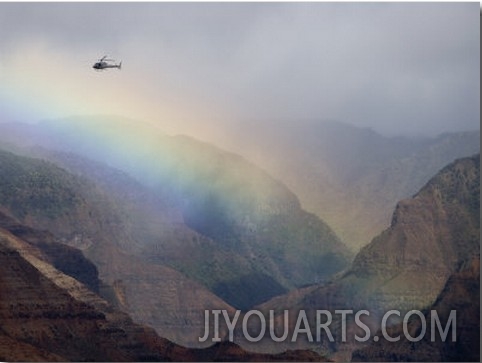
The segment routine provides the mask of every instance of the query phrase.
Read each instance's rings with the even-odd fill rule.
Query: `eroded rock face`
[[[72,360],[76,361],[87,360],[159,360],[167,358],[162,351],[148,344],[149,339],[166,346],[170,343],[157,337],[153,330],[134,324],[126,314],[117,311],[78,281],[62,273],[51,265],[39,258],[43,254],[27,243],[0,229],[0,312],[1,330],[0,359],[5,360]],[[13,349],[9,342],[15,342]]]
[[[427,323],[426,331],[431,333],[432,323],[429,311],[436,310],[443,325],[448,321],[451,311],[456,311],[456,341],[452,341],[452,330],[449,330],[445,342],[440,338],[440,334],[436,333],[436,339],[432,343],[430,333],[425,334],[422,340],[416,344],[411,343],[404,335],[402,324],[390,329],[390,336],[401,336],[401,341],[396,343],[390,343],[384,340],[377,343],[372,343],[369,347],[353,352],[352,361],[469,361],[480,362],[480,255],[464,264],[459,271],[451,275],[434,304],[427,309],[424,315]],[[421,331],[421,320],[415,320],[408,323],[408,330],[412,332]]]
[[[244,120],[234,132],[235,138],[226,133],[216,143],[239,153],[267,170],[270,174],[284,182],[299,198],[303,208],[317,215],[329,224],[343,241],[355,251],[368,244],[378,234],[389,226],[393,209],[397,202],[414,194],[434,175],[442,168],[455,159],[472,155],[480,151],[480,131],[445,133],[436,137],[383,136],[372,130],[334,121],[299,121],[295,123],[275,121],[251,122]],[[244,129],[257,131],[247,133]]]
[[[33,156],[51,159],[54,163],[0,151],[0,210],[33,228],[50,230],[59,241],[80,249],[97,267],[101,279],[115,288],[100,291],[136,320],[153,327],[161,335],[189,347],[205,347],[197,340],[203,329],[203,314],[205,309],[247,309],[297,286],[321,281],[347,266],[352,256],[328,226],[317,217],[302,210],[295,195],[265,172],[241,157],[187,137],[166,137],[148,128],[142,130],[139,136],[143,144],[148,140],[149,155],[162,155],[163,158],[149,158],[137,149],[126,156],[123,144],[109,147],[97,155],[115,154],[118,168],[126,167],[127,157],[132,161],[130,171],[137,178],[148,178],[142,184],[123,172],[73,154],[36,149]],[[114,122],[105,128],[105,136],[129,134]],[[127,131],[140,131],[137,125],[129,125]],[[75,128],[68,133],[74,137],[80,131]],[[103,143],[98,140],[89,146],[100,147]],[[70,264],[58,265],[65,272]],[[25,141],[28,137],[22,133],[20,138]],[[62,134],[61,141],[66,142],[66,135]]]
[[[0,227],[15,236],[23,240],[32,246],[31,252],[37,254],[39,258],[46,261],[65,274],[72,277],[81,282],[94,292],[99,293],[99,289],[101,282],[98,277],[98,272],[96,267],[91,261],[84,257],[81,251],[77,249],[56,241],[56,239],[49,231],[39,231],[23,225],[11,218],[0,212]]]
[[[460,159],[443,169],[427,183],[425,187],[412,198],[399,202],[393,215],[391,227],[375,239],[356,256],[350,272],[357,276],[394,280],[379,291],[387,292],[387,304],[397,303],[397,296],[404,296],[406,302],[402,308],[422,308],[432,303],[438,295],[450,275],[455,272],[461,263],[479,253],[480,213],[479,203],[480,199],[480,155],[470,158]]]
[[[184,345],[202,347],[197,340],[204,327],[203,313],[205,309],[222,309],[233,310],[230,306],[201,284],[159,261],[152,261],[153,253],[146,253],[144,257],[132,250],[139,249],[139,241],[143,237],[128,228],[134,223],[128,218],[139,205],[119,202],[104,190],[89,180],[72,174],[48,162],[20,156],[0,150],[0,225],[14,235],[28,242],[39,257],[67,275],[79,280],[95,292],[99,293],[122,310],[131,315],[135,321],[155,328],[158,333]],[[159,245],[163,242],[170,247],[169,251],[160,247],[154,251],[168,256],[177,255],[190,257],[189,252],[193,244],[201,244],[197,234],[178,222],[169,228],[164,228],[168,222],[157,214],[151,214],[149,221],[160,231],[169,230],[166,234],[159,233]],[[123,179],[114,174],[113,178],[127,185],[124,193],[145,191],[124,181],[127,177],[122,174]],[[146,208],[139,220],[151,210]],[[50,212],[44,210],[43,205],[49,205]]]
[[[72,276],[68,276],[51,264],[51,258],[58,256],[51,251],[62,251],[64,258],[75,266],[78,251],[71,247],[62,250],[63,246],[50,241],[51,235],[46,232],[40,232],[22,225],[2,215],[0,229],[0,360],[11,361],[202,361],[206,360],[265,361],[279,360],[286,361],[325,361],[322,357],[312,352],[289,352],[279,355],[267,355],[250,353],[233,344],[221,344],[205,350],[184,348],[158,336],[152,329],[134,323],[128,315],[118,310]],[[87,264],[85,257],[78,267]],[[6,227],[16,232],[18,237],[11,233]],[[25,240],[18,235],[27,236]],[[42,249],[47,246],[46,252]]]
[[[293,315],[290,321],[296,322],[296,313],[302,309],[306,310],[310,321],[315,321],[315,311],[320,308],[333,312],[337,309],[368,310],[371,316],[365,321],[374,335],[379,328],[383,314],[392,309],[399,310],[403,316],[408,310],[415,309],[422,310],[434,303],[451,275],[457,271],[461,265],[480,253],[479,237],[480,231],[480,155],[458,160],[443,169],[433,178],[412,198],[400,202],[394,213],[391,227],[377,237],[357,255],[350,269],[340,276],[325,284],[312,286],[274,299],[260,306],[263,311],[274,309],[278,313],[276,321],[282,327],[282,311],[287,308]],[[347,334],[352,339],[341,345],[340,321],[335,319],[331,326],[336,344],[331,344],[325,339],[315,347],[324,352],[336,352],[336,358],[349,361],[352,351],[361,345],[354,340],[354,334]],[[352,333],[357,330],[353,322],[347,324],[347,331]],[[302,341],[295,346],[304,347],[314,346]],[[276,349],[267,341],[265,347],[269,349]],[[258,349],[264,345],[259,343]]]

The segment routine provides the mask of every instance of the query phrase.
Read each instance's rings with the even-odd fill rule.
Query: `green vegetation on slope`
[[[68,175],[68,173],[51,163],[17,156],[11,153],[0,150],[0,203],[8,208],[17,217],[23,219],[28,215],[32,215],[36,216],[41,215],[53,219],[59,216],[82,203],[75,190],[79,188],[80,184]]]
[[[230,281],[247,281],[246,275],[267,276],[266,284],[273,280],[286,289],[323,280],[348,265],[351,256],[346,248],[325,223],[318,218],[303,211],[296,196],[284,185],[244,158],[211,145],[185,136],[168,137],[150,125],[113,118],[78,118],[42,124],[42,132],[48,134],[51,141],[69,150],[111,165],[128,173],[153,191],[160,200],[170,199],[182,213],[183,223],[205,238],[183,238],[181,242],[173,235],[152,236],[147,243],[142,243],[143,257],[170,265],[211,288]],[[264,298],[257,297],[257,290],[246,285],[246,292],[251,291],[252,303],[260,303]],[[236,294],[229,294],[229,302],[236,303]]]

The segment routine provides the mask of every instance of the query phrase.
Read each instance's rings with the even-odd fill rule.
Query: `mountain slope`
[[[444,322],[448,321],[450,312],[456,310],[456,341],[452,341],[450,334],[444,342],[437,333],[435,342],[431,341],[430,334],[426,334],[420,343],[413,345],[404,337],[402,325],[391,327],[389,334],[393,336],[401,336],[402,341],[395,344],[382,340],[377,343],[372,343],[369,347],[358,350],[353,353],[352,361],[463,361],[480,362],[480,255],[464,264],[459,271],[451,275],[437,299],[434,303],[425,313],[427,333],[432,331],[432,324],[429,312],[435,310],[439,313],[440,321]],[[419,320],[409,322],[408,327],[409,331],[418,331],[422,328]]]
[[[199,346],[198,338],[203,330],[203,315],[205,309],[225,309],[229,311],[234,309],[201,285],[187,278],[181,273],[161,263],[150,262],[131,252],[139,245],[129,229],[123,204],[119,204],[101,189],[85,178],[75,176],[49,162],[19,156],[0,150],[0,210],[32,227],[52,231],[55,237],[48,237],[79,248],[95,263],[95,267],[89,262],[75,267],[81,271],[73,271],[70,262],[80,260],[81,252],[73,252],[68,246],[56,247],[49,261],[57,268],[91,286],[93,291],[99,291],[138,321],[152,326],[161,334],[173,340],[189,345]],[[16,236],[32,241],[39,238],[39,233],[29,236],[29,230],[12,224],[3,226]],[[97,268],[102,280],[114,288],[106,288],[95,281],[90,281]],[[196,234],[188,231],[183,234],[176,234],[180,243],[185,239],[189,241]],[[43,214],[43,204],[49,205],[49,213]],[[43,248],[53,248],[50,243]]]
[[[391,226],[376,238],[357,255],[350,269],[328,283],[304,288],[276,298],[260,306],[260,310],[267,311],[273,309],[278,312],[277,321],[279,325],[283,322],[281,313],[286,308],[293,314],[301,309],[307,310],[307,314],[315,321],[315,310],[321,308],[331,311],[335,317],[335,309],[368,310],[370,315],[365,322],[370,328],[373,336],[377,331],[383,314],[390,309],[400,310],[402,316],[409,310],[426,308],[434,302],[442,290],[449,276],[457,271],[460,265],[476,256],[480,253],[479,237],[480,229],[480,154],[476,156],[457,160],[443,169],[434,177],[412,198],[400,202],[394,213]],[[351,352],[361,344],[354,340],[354,334],[350,335],[346,343],[341,344],[341,322],[339,317],[333,319],[332,332],[335,337],[335,344],[329,343],[325,337],[317,348],[321,351],[334,352],[337,359],[348,360],[351,356]],[[348,324],[347,330],[353,333],[356,328],[352,319]],[[301,347],[311,346],[307,342],[300,341],[296,346]],[[273,349],[267,341],[266,349]]]
[[[455,272],[461,262],[466,260],[479,252],[480,216],[480,154],[471,158],[460,159],[446,167],[427,183],[424,188],[411,199],[400,202],[395,209],[391,227],[373,240],[371,244],[362,249],[353,262],[351,271],[355,276],[382,275],[386,278],[395,278],[393,283],[405,297],[408,303],[420,307],[432,303],[449,275]],[[419,272],[433,280],[429,286],[417,286],[417,282],[420,278]],[[418,298],[416,293],[424,291]]]
[[[397,202],[414,194],[439,170],[453,160],[480,152],[480,131],[448,133],[435,137],[389,137],[383,136],[370,129],[356,127],[345,123],[328,121],[301,121],[295,122],[255,122],[244,121],[217,143],[246,157],[267,170],[272,175],[285,183],[299,198],[303,208],[317,215],[329,224],[340,238],[353,250],[357,251],[383,230],[389,226],[391,214]]]
[[[56,241],[55,237],[49,231],[41,231],[35,230],[19,223],[13,219],[0,212],[0,228],[5,231],[35,247],[34,250],[42,260],[50,264],[63,273],[74,278],[78,281],[82,283],[95,293],[99,293],[103,283],[98,279],[98,271],[96,267],[90,260],[86,259],[80,250]]]
[[[49,263],[58,250],[74,264],[79,263],[81,268],[89,262],[78,255],[78,250],[55,242],[47,232],[41,232],[25,226],[0,213],[0,359],[7,361],[199,361],[211,360],[254,361],[326,361],[316,353],[303,351],[289,352],[277,355],[266,355],[249,353],[234,345],[217,345],[204,350],[184,348],[156,335],[152,329],[133,323],[128,315],[117,310],[76,279],[63,273]],[[18,235],[26,236],[28,241],[13,235],[6,228],[13,230]],[[93,281],[98,278],[94,273]],[[75,258],[69,258],[72,253]]]
[[[251,163],[239,156],[185,136],[167,137],[151,126],[117,118],[76,118],[22,128],[17,134],[7,127],[3,137],[13,142],[31,146],[39,144],[54,149],[74,152],[108,164],[129,173],[152,191],[158,200],[169,201],[171,210],[177,210],[182,219],[179,223],[188,226],[191,232],[182,231],[185,235],[180,244],[178,235],[156,235],[156,231],[140,241],[143,257],[155,263],[167,264],[206,286],[234,306],[245,309],[296,286],[322,281],[347,266],[351,254],[326,224],[313,215],[301,210],[297,197],[282,184]]]
[[[74,123],[61,132],[42,127],[38,134],[29,134],[28,128],[22,130],[15,141],[24,146],[32,146],[38,143],[87,151],[94,157],[100,155],[109,163],[123,167],[135,175],[141,183],[122,171],[72,154],[54,153],[38,149],[15,149],[52,160],[69,169],[71,174],[49,162],[24,158],[4,152],[0,153],[0,182],[5,193],[0,197],[0,205],[7,212],[30,226],[49,230],[63,242],[81,249],[96,265],[103,280],[114,287],[115,299],[121,303],[120,307],[131,314],[134,320],[151,325],[163,336],[188,346],[200,346],[198,339],[205,309],[249,308],[298,285],[320,281],[346,266],[350,255],[330,229],[316,217],[301,210],[297,198],[281,184],[256,167],[240,157],[185,137],[170,138],[136,125],[117,126],[100,122],[99,127],[103,133],[90,137],[89,131]],[[124,135],[139,135],[143,145],[126,151]],[[104,143],[110,139],[119,140],[119,144]],[[48,214],[42,213],[49,208],[54,209]],[[2,137],[10,137],[7,131]]]
[[[130,360],[163,360],[169,356],[162,353],[162,347],[165,353],[171,343],[157,337],[153,331],[133,324],[127,315],[111,309],[108,304],[76,280],[63,274],[52,266],[41,259],[42,253],[32,245],[15,237],[3,229],[0,229],[0,296],[0,319],[2,323],[0,334],[0,357],[5,360],[72,360],[76,361],[87,360],[123,361]],[[149,339],[154,343],[149,345]]]

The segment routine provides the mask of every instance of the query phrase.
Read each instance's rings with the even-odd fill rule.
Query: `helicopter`
[[[122,64],[122,60],[119,64],[115,64],[115,63],[116,62],[112,59],[107,59],[107,55],[105,55],[94,64],[92,68],[93,68],[96,70],[104,70],[108,68],[118,68],[120,71]],[[110,62],[114,62],[114,63],[108,63]]]

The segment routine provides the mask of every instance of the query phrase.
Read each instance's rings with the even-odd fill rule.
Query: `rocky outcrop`
[[[54,242],[50,241],[51,235],[24,226],[2,215],[0,229],[0,360],[9,361],[201,361],[222,360],[245,361],[325,361],[322,357],[312,352],[289,352],[279,355],[266,355],[250,353],[234,345],[219,344],[208,349],[190,349],[182,347],[158,336],[153,329],[134,323],[129,316],[115,308],[73,277],[65,274],[51,264],[52,252],[60,248]],[[76,254],[75,249],[70,247],[63,251],[63,255],[68,261],[70,253]],[[29,240],[24,240],[20,235],[26,236]],[[12,234],[7,228],[18,234]],[[69,261],[75,264],[75,258]],[[80,265],[85,265],[85,261],[81,261]],[[42,249],[47,245],[47,252]]]
[[[406,338],[401,324],[391,328],[389,332],[390,336],[400,336],[401,340],[395,343],[391,343],[384,340],[372,344],[368,347],[354,352],[351,361],[429,361],[480,362],[480,255],[462,265],[459,271],[451,275],[437,299],[424,313],[426,324],[426,333],[420,342],[412,343]],[[448,329],[446,338],[442,339],[437,326],[432,326],[431,311],[436,311],[445,329],[451,311],[456,311],[455,325],[449,327],[456,330],[455,340],[452,339],[452,330]],[[408,323],[408,332],[421,332],[421,320],[415,319]],[[436,333],[432,342],[431,332],[433,328]]]
[[[290,122],[275,121],[253,122],[245,120],[238,124],[238,128],[224,134],[217,144],[240,154],[264,168],[273,176],[283,181],[299,198],[303,208],[317,215],[331,226],[341,239],[356,252],[389,226],[392,213],[397,201],[413,196],[438,171],[453,160],[480,152],[480,131],[447,133],[434,137],[384,136],[371,129],[358,127],[340,122],[321,120]]]
[[[412,198],[399,202],[393,215],[391,226],[357,254],[349,273],[359,277],[371,277],[389,282],[377,290],[385,295],[385,306],[396,304],[401,308],[422,308],[432,303],[438,295],[449,275],[455,272],[460,263],[479,253],[480,249],[479,239],[480,227],[480,155],[470,158],[460,159],[441,170],[423,189]],[[404,296],[404,303],[399,302],[398,296]]]
[[[82,283],[92,291],[106,297],[109,301],[130,314],[137,322],[158,327],[158,332],[171,340],[178,341],[183,341],[190,345],[199,346],[198,338],[204,330],[204,310],[211,309],[224,309],[232,313],[234,309],[200,285],[188,279],[178,272],[168,267],[146,263],[124,253],[114,246],[105,244],[96,249],[98,253],[102,253],[101,257],[110,258],[114,267],[112,274],[115,278],[113,286],[106,285],[99,279],[96,266],[83,255],[82,251],[70,246],[57,242],[54,236],[46,231],[39,231],[18,222],[0,212],[0,228],[10,233],[24,242],[23,247],[31,254],[68,276],[72,277]],[[122,269],[121,266],[130,266],[128,270]]]
[[[32,252],[36,253],[37,257],[50,264],[57,269],[65,274],[74,278],[84,284],[92,291],[98,293],[101,283],[98,277],[98,272],[96,267],[91,261],[84,257],[81,251],[65,244],[57,242],[54,236],[49,231],[41,231],[35,230],[20,223],[0,212],[0,228],[7,231],[26,242],[32,246]]]
[[[366,308],[371,314],[364,322],[370,329],[372,336],[378,331],[383,314],[392,309],[399,310],[402,316],[411,309],[425,309],[437,299],[448,279],[464,263],[480,253],[479,237],[480,231],[480,155],[458,160],[443,169],[434,177],[412,198],[400,202],[394,213],[391,227],[377,237],[357,255],[351,268],[328,283],[311,286],[272,300],[258,307],[264,311],[273,310],[277,311],[276,322],[282,328],[284,308],[290,311],[290,321],[295,322],[298,311],[305,310],[311,322],[316,321],[315,313],[317,309],[329,310],[335,318],[335,310],[349,309],[355,312]],[[305,340],[297,341],[296,347],[316,347],[319,351],[332,353],[334,359],[349,360],[353,350],[361,346],[354,338],[357,328],[352,320],[347,322],[347,342],[341,343],[342,326],[339,315],[330,326],[336,342],[329,342],[326,338],[317,344],[310,344]],[[274,345],[265,341],[266,350],[287,349],[282,345]],[[461,303],[469,298],[462,292],[460,298]],[[258,344],[259,349],[264,344]]]
[[[26,360],[122,361],[139,360],[163,360],[167,358],[167,349],[171,343],[158,337],[153,330],[134,324],[127,315],[115,310],[107,303],[75,279],[64,274],[45,261],[41,259],[42,253],[39,249],[1,229],[0,234],[0,317],[1,324],[0,337],[0,359],[9,361]]]

